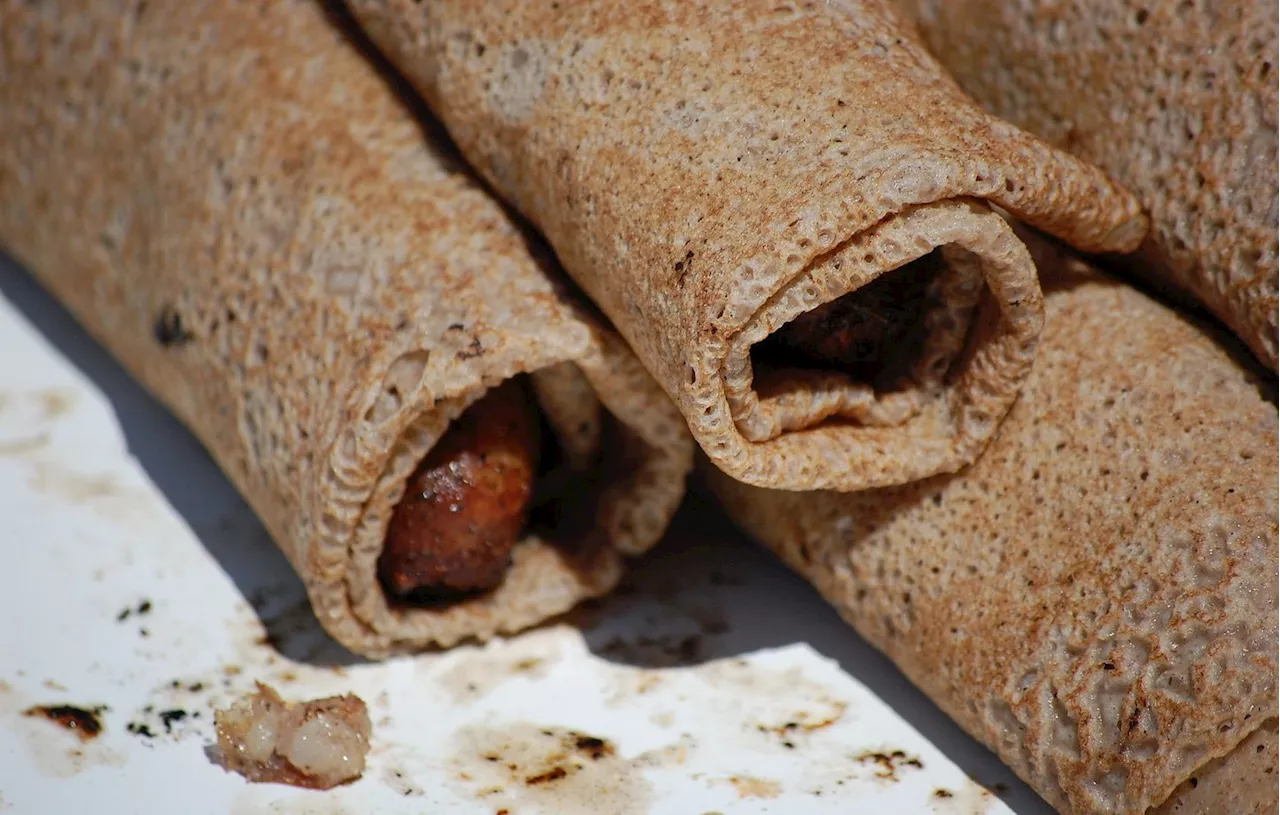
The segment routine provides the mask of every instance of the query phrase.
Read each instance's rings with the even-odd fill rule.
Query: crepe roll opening
[[[791,432],[830,425],[871,431],[918,425],[922,444],[931,436],[950,447],[949,457],[960,462],[973,442],[986,437],[1028,370],[1043,317],[1031,259],[1006,223],[986,205],[961,199],[917,207],[890,218],[823,255],[761,307],[730,342],[721,371],[733,423],[746,441],[763,445]]]
[[[514,548],[531,533],[546,541],[572,541],[593,519],[589,506],[604,479],[602,449],[605,435],[618,432],[576,364],[565,362],[508,380],[489,390],[456,417],[411,473],[402,496],[392,511],[377,566],[379,580],[390,604],[412,607],[437,607],[478,597],[500,586],[511,567]]]
[[[981,292],[981,278],[973,264],[948,265],[940,248],[933,251],[791,320],[750,350],[757,393],[778,399],[790,390],[806,388],[814,378],[832,374],[846,379],[844,387],[857,397],[838,406],[837,415],[862,424],[879,426],[899,424],[920,412],[925,401],[935,395],[963,343]]]

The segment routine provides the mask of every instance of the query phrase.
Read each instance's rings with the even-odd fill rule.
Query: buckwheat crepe
[[[982,458],[961,473],[859,494],[781,492],[748,487],[707,466],[707,477],[735,520],[814,584],[847,620],[974,737],[985,743],[1062,813],[1105,815],[1156,813],[1259,813],[1276,811],[1277,713],[1277,411],[1258,390],[1260,384],[1200,326],[1047,245],[1032,247],[1042,273],[1047,315],[1039,355],[1020,397]]]
[[[370,657],[522,629],[607,590],[619,579],[623,556],[642,552],[658,539],[679,502],[693,451],[680,417],[622,342],[557,283],[537,250],[344,33],[319,3],[64,0],[0,3],[0,238],[127,368],[192,428],[254,508],[305,582],[319,620],[336,639]],[[502,583],[491,592],[421,608],[390,603],[374,574],[388,522],[414,467],[461,414],[491,388],[530,373],[547,423],[561,433],[566,458],[594,457],[595,466],[551,516],[562,523],[525,530]]]
[[[916,12],[929,47],[967,91],[996,114],[1103,168],[1137,194],[1152,219],[1152,230],[1134,268],[1172,293],[1193,297],[1224,321],[1273,372],[1277,369],[1278,299],[1277,222],[1277,17],[1275,6],[1266,1],[1149,3],[1136,0],[1050,0],[900,0]]]
[[[1033,358],[1043,310],[1031,260],[991,203],[1088,250],[1125,250],[1137,246],[1147,227],[1135,200],[1095,170],[984,114],[962,95],[885,2],[745,3],[666,1],[562,3],[353,0],[349,4],[374,41],[414,82],[478,171],[545,233],[567,270],[602,308],[681,410],[696,439],[717,466],[748,483],[786,489],[863,489],[955,470],[978,455],[1012,402]]]

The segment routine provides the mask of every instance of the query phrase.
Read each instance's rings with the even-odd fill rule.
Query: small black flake
[[[172,732],[173,725],[182,721],[188,717],[188,713],[184,710],[176,709],[161,711],[158,716],[165,728],[166,733]]]
[[[153,328],[154,337],[159,344],[165,347],[175,347],[183,345],[194,339],[194,335],[185,327],[180,314],[170,307],[167,306],[160,311]]]
[[[126,726],[126,730],[130,733],[145,738],[154,738],[156,734],[152,731],[148,725],[136,722],[131,722]]]

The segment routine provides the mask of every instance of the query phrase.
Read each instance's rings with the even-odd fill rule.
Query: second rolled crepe
[[[642,552],[658,539],[680,500],[693,449],[679,415],[620,340],[555,281],[537,250],[347,37],[318,3],[64,0],[0,4],[0,244],[17,255],[122,363],[194,431],[262,519],[303,580],[321,624],[344,645],[370,657],[521,629],[613,587],[625,556]],[[386,590],[384,543],[398,523],[412,528],[432,512],[460,536],[478,538],[493,512],[514,523],[510,556],[493,537],[487,576],[473,558],[463,556],[421,585],[404,573],[413,597]],[[410,473],[437,454],[452,457],[433,480]],[[512,491],[468,492],[512,476],[533,480]]]
[[[1277,411],[1258,390],[1259,382],[1199,326],[1048,246],[1035,246],[1046,297],[1046,326],[1035,370],[985,454],[970,469],[905,486],[856,494],[782,492],[748,487],[707,466],[707,476],[734,519],[814,584],[860,634],[888,655],[915,684],[1061,812],[1091,815],[1276,812],[1277,700]]]
[[[1153,228],[1135,269],[1171,292],[1194,298],[1233,329],[1267,367],[1276,371],[1280,275],[1277,228],[1277,14],[1270,0],[1150,3],[1143,0],[1044,0],[1032,3],[1006,0],[898,0],[915,11],[930,48],[969,93],[996,114],[1103,168],[1135,192],[1151,214]]]
[[[1089,250],[1125,250],[1138,245],[1146,226],[1135,201],[1097,171],[982,113],[964,98],[885,4],[871,0],[843,3],[606,2],[564,3],[354,0],[349,4],[376,43],[416,84],[477,169],[544,232],[568,271],[605,312],[681,410],[695,437],[716,465],[745,482],[778,488],[855,490],[954,470],[976,457],[1011,404],[1034,356],[1043,311],[1032,262],[991,203]]]

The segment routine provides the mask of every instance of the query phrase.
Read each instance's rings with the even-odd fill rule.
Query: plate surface
[[[299,582],[249,510],[194,439],[135,383],[26,275],[0,255],[0,551],[0,606],[8,622],[0,629],[0,813],[284,814],[393,813],[600,815],[643,813],[1048,813],[1052,811],[846,627],[810,588],[692,499],[669,537],[609,599],[518,638],[373,664],[345,652],[318,629]],[[366,775],[350,786],[323,793],[246,782],[211,761],[212,710],[257,681],[271,682],[288,699],[357,692],[370,704],[375,741]],[[89,741],[25,710],[50,704],[100,709],[102,732]],[[602,740],[579,749],[579,734]]]

